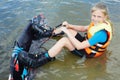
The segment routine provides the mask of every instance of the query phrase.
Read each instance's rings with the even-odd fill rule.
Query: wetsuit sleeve
[[[105,42],[107,39],[107,34],[105,30],[102,30],[98,32],[93,35],[93,37],[92,37],[87,41],[91,44],[89,45],[92,46],[100,42]]]

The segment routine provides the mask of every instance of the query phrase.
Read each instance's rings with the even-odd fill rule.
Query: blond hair
[[[108,13],[108,11],[107,6],[103,3],[98,3],[94,6],[93,7],[91,10],[91,14],[92,13],[97,10],[101,10],[101,11],[107,18],[105,19],[110,20]]]
[[[91,12],[92,13],[97,10],[100,10],[106,17],[106,22],[107,20],[110,24],[112,28],[112,34],[113,32],[113,26],[111,21],[109,17],[108,10],[107,6],[103,3],[99,2],[101,3],[98,3],[94,6],[92,7]]]

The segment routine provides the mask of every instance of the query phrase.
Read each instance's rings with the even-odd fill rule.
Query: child
[[[103,54],[104,53],[112,38],[112,29],[108,13],[108,9],[107,9],[106,5],[105,5],[102,3],[97,3],[91,10],[91,21],[90,25],[86,26],[74,25],[68,23],[67,21],[63,22],[63,26],[65,27],[61,27],[60,30],[64,32],[67,36],[68,37],[64,37],[59,40],[52,48],[48,50],[48,53],[49,57],[54,57],[58,54],[59,54],[63,47],[65,47],[74,54],[75,54],[81,57],[85,56],[88,57],[97,57]],[[86,32],[87,30],[87,35],[83,37],[76,31]],[[58,31],[53,31],[56,32]]]

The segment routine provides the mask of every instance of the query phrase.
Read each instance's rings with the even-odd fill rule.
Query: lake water
[[[67,21],[72,24],[78,24],[85,25],[89,24],[90,20],[90,9],[95,3],[99,2],[103,2],[108,6],[109,10],[110,17],[113,23],[114,27],[114,36],[113,38],[106,54],[98,58],[87,59],[84,63],[80,63],[81,59],[81,58],[71,54],[68,50],[64,49],[62,50],[61,54],[58,55],[56,60],[45,65],[37,69],[37,74],[35,78],[35,80],[120,80],[120,51],[119,53],[120,47],[119,48],[120,44],[119,45],[120,36],[119,38],[120,33],[119,29],[120,23],[120,0],[0,0],[0,80],[7,80],[9,72],[9,65],[11,53],[14,41],[20,34],[22,30],[27,24],[29,19],[30,19],[34,16],[40,14],[38,13],[42,13],[46,16],[49,26],[53,27],[61,23],[66,20]],[[47,42],[47,43],[43,45],[48,49],[58,40],[56,39],[52,39]]]

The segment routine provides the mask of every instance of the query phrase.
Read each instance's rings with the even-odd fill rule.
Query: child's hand
[[[66,21],[65,20],[62,24],[63,27],[69,28],[69,23]]]
[[[67,34],[69,33],[68,29],[66,27],[62,27],[60,28],[61,30],[62,31]]]

